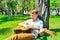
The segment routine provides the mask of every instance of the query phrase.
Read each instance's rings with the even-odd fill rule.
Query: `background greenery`
[[[0,10],[2,12],[3,15],[5,11],[5,14],[7,14],[6,11],[8,9],[10,13],[11,12],[10,14],[12,13],[13,16],[14,14],[21,14],[21,13],[23,14],[23,12],[25,10],[29,11],[30,10],[35,7],[35,0],[0,0]],[[54,11],[53,10],[56,10],[56,12],[58,12],[57,14],[59,14],[59,11],[60,11],[60,0],[50,0],[50,10]],[[7,7],[6,7],[7,6]],[[12,12],[11,11],[12,11]]]

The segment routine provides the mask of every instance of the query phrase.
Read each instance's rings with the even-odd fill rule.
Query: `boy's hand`
[[[44,33],[46,29],[42,29],[44,28],[40,29],[40,32],[39,33],[41,36],[45,34]]]

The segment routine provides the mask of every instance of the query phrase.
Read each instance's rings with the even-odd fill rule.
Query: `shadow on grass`
[[[60,18],[60,14],[59,16],[55,15],[52,15],[49,17],[54,18]]]
[[[60,32],[60,29],[49,29],[56,32]]]
[[[0,24],[4,22],[7,22],[8,21],[8,17],[3,17],[1,18],[0,19]]]
[[[8,32],[11,28],[4,28],[0,29],[0,35],[2,35]]]
[[[11,20],[9,21],[19,20],[26,20],[30,18],[29,15],[13,15],[15,16],[11,16]],[[6,16],[1,17],[0,20],[0,24],[6,22],[10,20],[8,20],[8,16],[4,15]]]
[[[35,40],[39,40],[37,39],[42,40],[47,40],[48,35],[46,33],[42,36],[38,35],[38,38]]]
[[[30,19],[30,16],[25,14],[24,15],[20,15],[12,16],[12,21],[15,20],[25,20]]]

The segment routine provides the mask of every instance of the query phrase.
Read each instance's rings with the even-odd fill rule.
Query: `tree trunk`
[[[3,9],[1,12],[3,16]]]
[[[6,11],[8,15],[8,20],[11,20],[10,15],[10,11],[8,10],[8,6],[6,0],[5,1]]]
[[[22,14],[24,14],[25,6],[25,0],[22,0]]]
[[[57,16],[59,16],[59,8],[57,11]]]
[[[49,9],[50,5],[50,0],[35,0],[36,2],[36,7],[38,11],[40,16],[43,17],[44,23],[45,24],[44,27],[48,29],[49,29],[49,17],[50,13]]]
[[[13,9],[12,11],[12,15],[16,14],[15,13]]]
[[[0,11],[3,16],[3,10]]]

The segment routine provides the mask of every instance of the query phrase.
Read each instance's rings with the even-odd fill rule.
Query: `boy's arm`
[[[45,32],[46,33],[51,35],[56,36],[56,32],[52,31],[46,29]]]
[[[56,36],[56,32],[46,29],[42,28],[44,29],[41,29],[40,33],[39,31],[40,35],[44,33],[50,34],[51,35]]]

